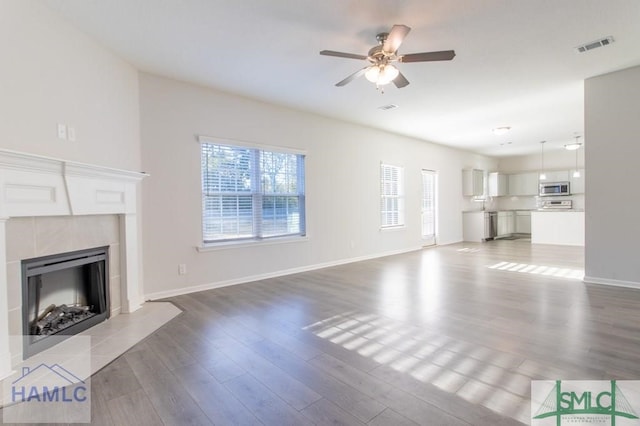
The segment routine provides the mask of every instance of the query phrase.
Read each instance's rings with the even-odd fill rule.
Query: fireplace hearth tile
[[[7,262],[7,305],[9,310],[19,308],[21,308],[22,300],[21,264],[19,261]]]
[[[170,302],[147,302],[138,310],[129,314],[121,314],[114,317],[68,339],[60,344],[41,352],[34,356],[46,359],[53,359],[62,361],[66,359],[66,363],[73,362],[68,356],[66,352],[75,337],[91,336],[91,375],[96,373],[174,318],[179,315],[182,311]],[[13,366],[14,370],[20,371],[22,366],[18,364]],[[0,408],[2,405],[2,400],[0,400]],[[74,356],[81,356],[81,353]],[[0,385],[4,384],[0,380]]]
[[[12,218],[7,221],[6,226],[6,245],[7,262],[19,261],[25,258],[31,258],[36,256],[36,245],[35,218],[31,217],[23,218]]]
[[[121,281],[119,276],[111,276],[109,284],[110,297],[110,301],[111,305],[110,308],[112,312],[117,311],[119,312],[121,308]]]
[[[111,243],[110,246],[110,277],[117,277],[121,275],[120,258],[120,243]]]
[[[97,216],[78,216],[72,225],[74,230],[73,235],[74,240],[74,245],[80,247],[92,247],[106,244],[110,245],[119,243],[119,220],[117,216],[111,215],[99,215]],[[112,253],[112,257],[117,256],[117,253]]]
[[[68,252],[79,249],[78,247],[74,247],[73,239],[68,237],[73,235],[73,222],[75,218],[71,216],[53,216],[49,217],[36,217],[35,221],[37,238],[36,257],[46,256],[54,254]]]

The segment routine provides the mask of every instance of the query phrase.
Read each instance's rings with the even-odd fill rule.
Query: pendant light
[[[580,136],[576,136],[576,140],[575,143],[569,145],[565,145],[565,148],[575,150],[575,169],[572,176],[575,178],[579,178],[580,176],[580,172],[578,166],[578,152],[581,145],[582,144],[577,141],[579,140]],[[568,147],[571,146],[571,148]]]
[[[547,141],[542,141],[540,142],[541,146],[541,168],[539,176],[540,181],[541,180],[546,180],[546,175],[544,171],[544,145],[546,142]]]

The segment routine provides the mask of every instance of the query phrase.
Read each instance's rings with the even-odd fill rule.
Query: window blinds
[[[380,178],[381,206],[380,204],[381,220],[381,227],[404,226],[404,193],[403,168],[385,164],[381,164]]]
[[[242,239],[259,239],[289,235],[305,235],[304,156],[299,154],[269,151],[259,149],[209,143],[201,143],[202,190],[203,204],[202,220],[203,226],[203,243],[210,243]]]

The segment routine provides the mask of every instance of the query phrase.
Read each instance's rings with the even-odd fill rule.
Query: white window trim
[[[301,155],[308,157],[307,151],[295,148],[264,144],[248,141],[224,138],[212,137],[213,136],[197,135],[197,143],[207,143],[217,145],[229,145],[252,149],[256,149],[268,151],[273,151],[283,153]]]
[[[247,240],[225,241],[216,243],[202,244],[196,247],[197,252],[206,252],[230,249],[249,247],[264,246],[285,244],[294,243],[305,242],[309,241],[309,235],[308,234],[301,236],[297,235],[291,236],[273,237],[261,240]]]
[[[397,197],[401,201],[399,211],[401,214],[402,223],[394,225],[382,225],[381,208],[381,203],[379,205],[380,231],[397,230],[406,228],[406,191],[405,187],[406,183],[405,168],[404,166],[395,165],[381,161],[379,168],[379,185],[382,185],[382,170],[383,166],[392,167],[398,169],[400,176],[400,183],[401,185],[399,193]],[[379,195],[381,201],[383,196],[381,189]]]
[[[301,235],[297,234],[268,237],[260,239],[248,238],[205,243],[202,240],[203,233],[202,226],[202,217],[200,223],[201,227],[199,244],[195,247],[198,252],[204,252],[234,248],[250,247],[283,244],[297,242],[305,242],[309,240],[309,233],[308,220],[305,218],[305,234]],[[307,178],[306,174],[308,161],[308,155],[306,150],[280,146],[263,144],[235,139],[221,138],[203,135],[196,135],[198,144],[206,143],[217,145],[224,145],[291,154],[300,155],[305,157],[304,167],[305,173],[304,177],[305,187],[304,198],[307,199],[307,187],[306,182]]]

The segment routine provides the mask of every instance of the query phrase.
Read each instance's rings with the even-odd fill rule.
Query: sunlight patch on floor
[[[459,252],[468,253],[473,253],[478,252],[481,250],[478,248],[470,248],[466,247],[464,248],[456,250]]]
[[[500,414],[528,423],[530,419],[530,378],[511,370],[514,365],[520,364],[523,360],[514,355],[458,340],[440,333],[431,333],[427,330],[387,317],[366,313],[348,312],[308,325],[302,329],[375,361],[426,384],[430,384],[444,391],[458,396],[470,402],[481,405]],[[516,271],[531,270],[530,265],[510,264],[503,262],[493,269],[509,270],[516,266],[520,266]],[[548,272],[547,268],[538,273]]]
[[[512,262],[503,261],[487,267],[490,269],[513,272],[525,273],[569,279],[574,280],[582,280],[584,276],[584,269],[580,269],[562,268],[549,266],[525,264]]]

